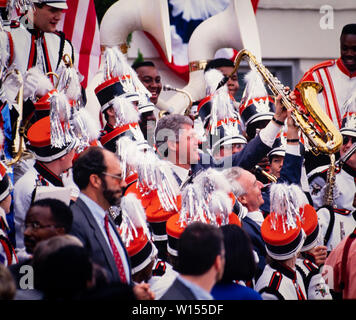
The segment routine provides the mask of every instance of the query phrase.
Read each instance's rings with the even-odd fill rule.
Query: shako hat
[[[28,141],[28,147],[34,154],[36,159],[45,162],[50,162],[60,158],[65,155],[73,148],[75,144],[74,140],[68,142],[61,147],[53,147],[51,140],[51,128],[50,117],[48,116],[41,119],[36,122],[29,128],[27,133]]]
[[[301,225],[301,220],[299,214],[300,203],[294,189],[285,184],[272,184],[270,198],[271,208],[270,213],[263,222],[261,228],[261,234],[265,244],[267,253],[274,259],[279,260],[283,260],[290,259],[298,253],[302,247],[305,239],[305,234]]]
[[[125,245],[130,258],[132,275],[145,268],[157,255],[157,249],[151,241],[151,237],[146,221],[145,213],[140,201],[136,197],[135,195],[131,193],[123,197],[120,205],[122,213],[122,221],[119,230],[121,237]]]

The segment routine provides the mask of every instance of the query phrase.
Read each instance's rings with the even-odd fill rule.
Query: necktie
[[[110,244],[114,257],[117,268],[119,273],[120,279],[122,283],[128,283],[123,265],[122,260],[120,256],[119,252],[114,242],[110,233],[109,224],[109,219],[108,215],[105,215],[105,219],[104,220],[105,224],[105,228]]]

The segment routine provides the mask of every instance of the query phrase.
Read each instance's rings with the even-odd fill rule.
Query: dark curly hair
[[[89,182],[89,178],[91,174],[95,174],[100,175],[105,172],[107,168],[105,164],[104,157],[103,153],[105,149],[101,147],[93,146],[85,150],[80,155],[76,160],[73,165],[73,179],[76,184],[80,190],[84,189],[88,186]]]

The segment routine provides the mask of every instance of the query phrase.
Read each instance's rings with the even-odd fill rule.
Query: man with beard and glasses
[[[132,285],[130,260],[126,250],[115,225],[108,213],[110,206],[119,206],[121,198],[123,194],[123,189],[127,186],[122,176],[122,171],[118,157],[112,152],[101,147],[90,147],[81,153],[73,165],[73,179],[81,191],[77,200],[71,207],[74,218],[71,233],[80,239],[91,256],[93,262],[98,264],[106,270],[109,282],[120,282]],[[147,284],[137,284],[133,288],[135,294],[138,299],[153,299],[153,295]]]
[[[115,281],[119,281],[127,283],[131,282],[129,258],[115,226],[108,213],[109,208],[114,205],[119,205],[122,194],[122,189],[127,186],[122,176],[119,160],[115,154],[107,150],[100,147],[90,147],[80,155],[73,165],[73,178],[80,190],[80,194],[77,200],[71,207],[74,218],[72,229],[70,233],[76,236],[82,241],[84,245],[91,253],[93,261],[97,263],[106,269],[110,280]],[[114,259],[117,254],[119,259]]]

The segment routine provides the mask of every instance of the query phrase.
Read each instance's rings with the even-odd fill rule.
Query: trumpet
[[[230,75],[222,79],[218,85],[217,89],[223,86],[228,80],[237,70],[242,60],[247,57],[251,67],[256,69],[259,72],[269,88],[275,96],[282,95],[281,103],[286,109],[292,111],[291,116],[308,140],[313,154],[317,155],[321,153],[326,154],[334,154],[339,150],[342,144],[342,136],[331,120],[322,109],[317,99],[317,94],[323,90],[323,86],[318,83],[309,81],[300,83],[295,88],[300,92],[302,100],[307,113],[301,113],[298,106],[290,100],[287,90],[283,85],[265,66],[258,62],[255,56],[249,50],[244,49],[239,51],[234,63],[234,68]]]
[[[256,165],[255,168],[256,172],[261,174],[265,176],[270,182],[275,183],[277,182],[277,177],[272,174],[267,173],[266,171],[262,169],[259,165]]]

